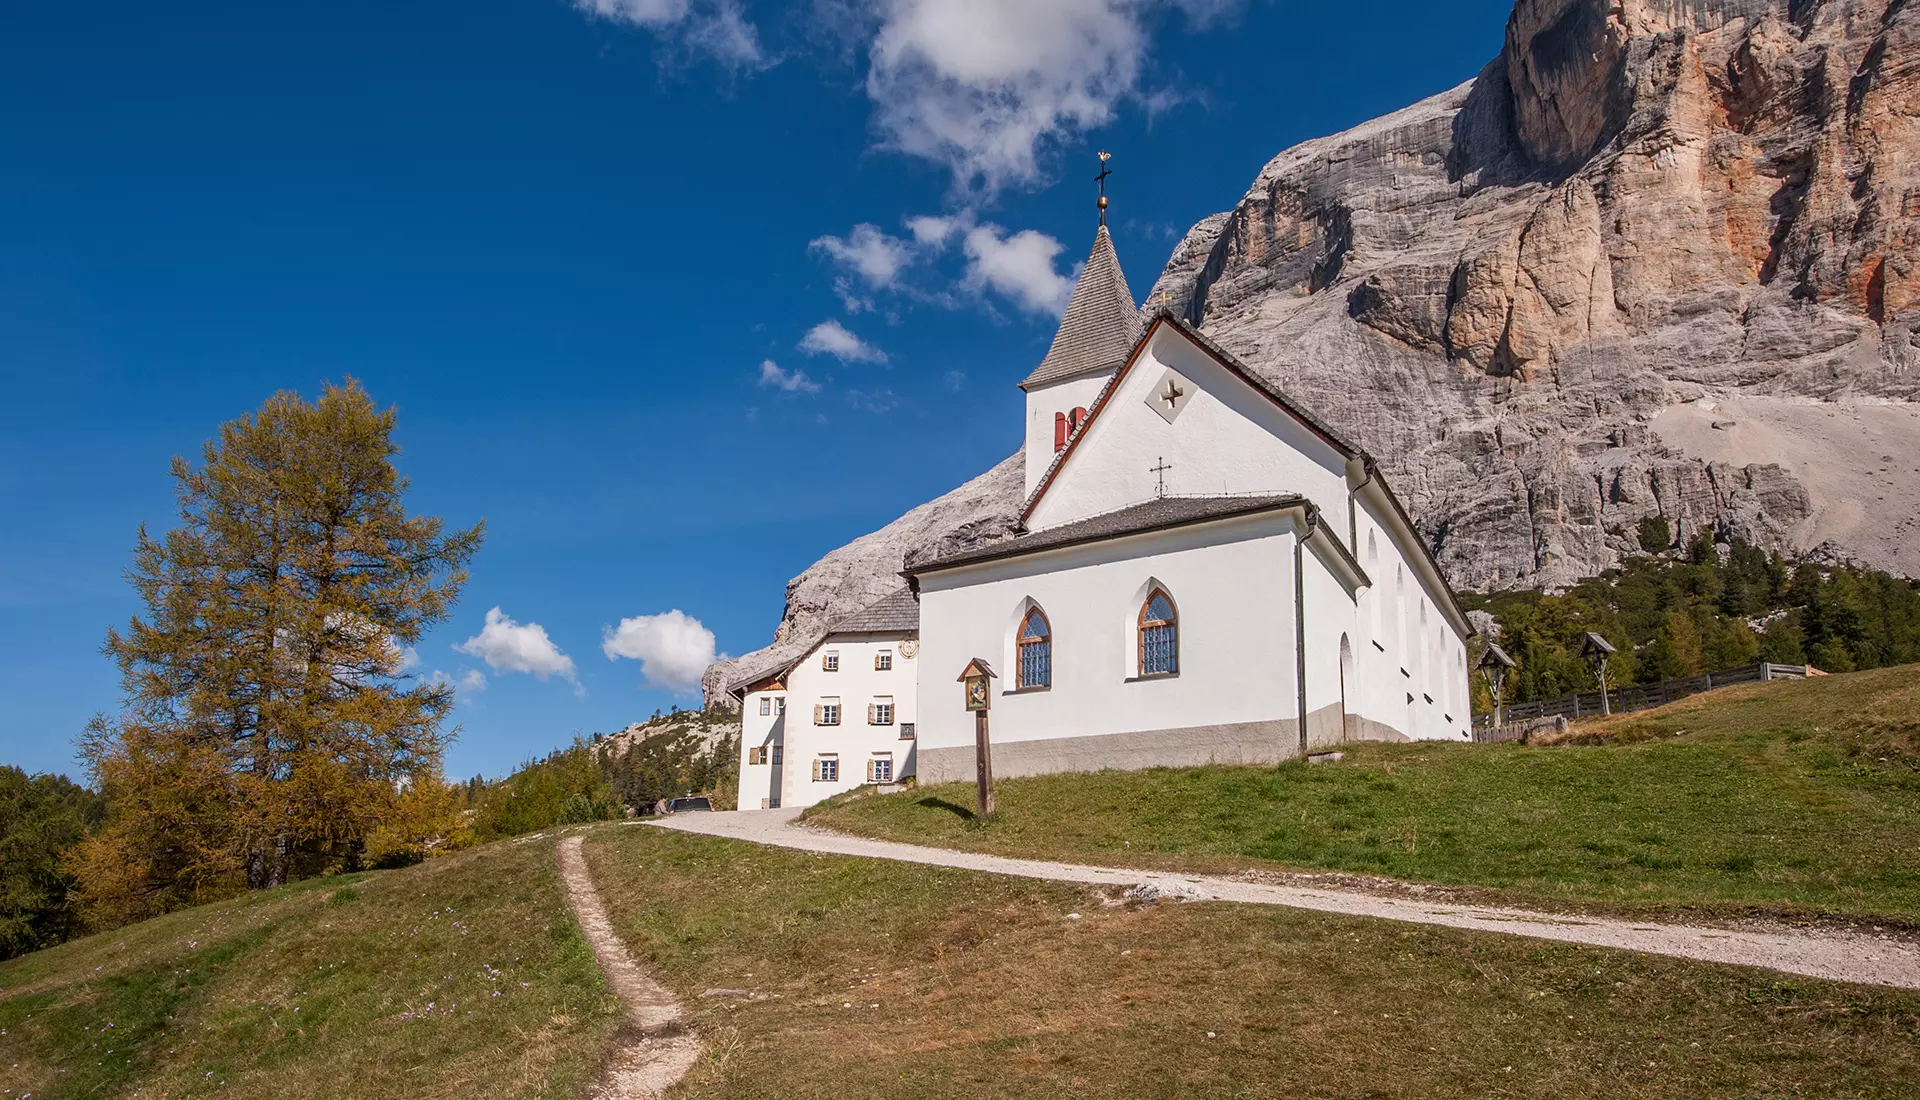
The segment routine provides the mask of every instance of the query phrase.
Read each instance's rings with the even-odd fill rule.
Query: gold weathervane
[[[1098,208],[1100,213],[1100,222],[1102,226],[1106,225],[1106,214],[1108,206],[1108,201],[1105,190],[1107,178],[1112,174],[1108,164],[1111,157],[1110,153],[1104,151],[1097,153],[1101,166],[1101,172],[1094,178],[1099,186]]]

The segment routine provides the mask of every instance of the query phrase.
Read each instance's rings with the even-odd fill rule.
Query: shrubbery
[[[1488,610],[1499,621],[1501,646],[1521,664],[1506,693],[1508,702],[1523,702],[1594,689],[1593,674],[1576,653],[1580,636],[1589,630],[1602,634],[1620,649],[1608,666],[1611,684],[1650,683],[1766,661],[1785,664],[1809,663],[1831,673],[1920,662],[1920,586],[1874,569],[1802,563],[1740,543],[1720,547],[1703,537],[1691,542],[1684,557],[1641,556],[1557,595],[1518,591],[1466,599],[1467,606]],[[1488,708],[1484,686],[1476,682],[1477,710]],[[1642,529],[1643,542],[1657,542],[1662,533]]]

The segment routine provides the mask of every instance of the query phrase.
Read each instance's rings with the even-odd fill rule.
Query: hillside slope
[[[1659,710],[1575,726],[1572,745],[1538,746],[1435,743],[1350,745],[1340,764],[1197,768],[1050,776],[1001,781],[995,820],[983,825],[970,818],[971,786],[955,785],[827,804],[807,812],[807,821],[865,836],[1008,856],[1221,873],[1239,871],[1356,873],[1484,891],[1524,903],[1865,918],[1920,928],[1920,744],[1920,687],[1909,666],[1802,681],[1745,685],[1700,695]]]
[[[1148,300],[1176,310],[1378,456],[1456,585],[1474,589],[1562,585],[1605,569],[1635,549],[1639,520],[1662,515],[1681,542],[1704,526],[1765,546],[1817,551],[1916,576],[1920,563],[1920,334],[1915,331],[1920,223],[1920,9],[1900,0],[1518,0],[1500,53],[1474,80],[1382,119],[1281,152],[1232,209],[1202,220],[1179,244]],[[825,558],[792,582],[776,646],[789,645],[892,588],[903,554],[952,534],[975,537],[1018,508],[1018,460]]]

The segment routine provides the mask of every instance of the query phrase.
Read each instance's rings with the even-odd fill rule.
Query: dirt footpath
[[[682,1023],[682,1009],[675,997],[641,968],[614,934],[582,853],[582,836],[564,836],[558,846],[559,867],[576,917],[610,986],[627,1007],[628,1022],[619,1035],[620,1046],[592,1095],[595,1100],[654,1100],[680,1081],[700,1056],[700,1044]]]
[[[681,814],[651,823],[659,827],[821,853],[893,860],[1025,877],[1112,887],[1143,886],[1162,895],[1189,900],[1263,904],[1577,943],[1733,965],[1748,966],[1831,980],[1920,990],[1920,946],[1889,937],[1837,930],[1807,930],[1778,927],[1702,927],[1564,915],[1345,890],[1256,883],[1224,878],[1000,857],[860,838],[797,825],[798,810]]]

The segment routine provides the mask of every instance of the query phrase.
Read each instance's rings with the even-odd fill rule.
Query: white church
[[[739,807],[805,806],[864,784],[973,780],[976,728],[955,678],[975,658],[996,671],[989,719],[995,776],[1215,763],[1274,763],[1358,740],[1469,739],[1471,724],[1466,644],[1473,631],[1448,584],[1373,460],[1181,319],[1164,312],[1143,321],[1124,279],[1104,219],[1049,354],[1026,379],[1026,498],[1016,527],[996,542],[906,563],[906,590],[835,625],[798,659],[733,684],[744,713]]]

